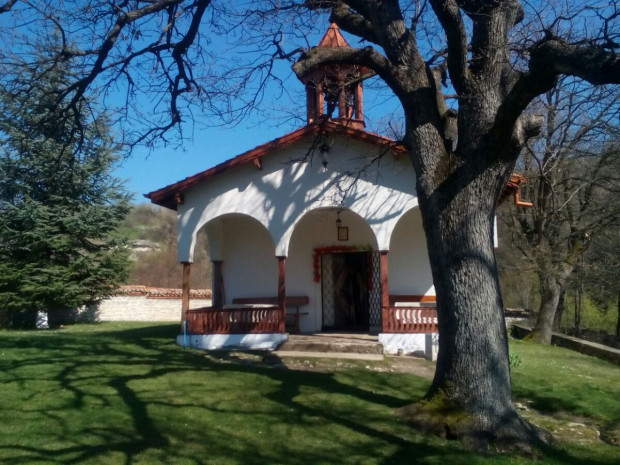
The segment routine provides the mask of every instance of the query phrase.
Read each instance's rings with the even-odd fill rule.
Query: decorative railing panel
[[[437,313],[435,308],[418,306],[412,307],[397,306],[393,307],[383,307],[383,332],[388,333],[432,333],[438,331],[437,322]]]
[[[187,311],[186,317],[187,325],[187,332],[191,334],[237,334],[260,333],[276,333],[280,332],[279,326],[280,316],[280,309],[276,307],[240,308],[215,309],[209,307]]]

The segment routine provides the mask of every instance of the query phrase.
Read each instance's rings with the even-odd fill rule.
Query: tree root
[[[505,409],[503,413],[492,417],[476,412],[468,412],[454,405],[442,395],[437,395],[429,399],[399,409],[397,413],[405,418],[410,425],[424,434],[432,434],[450,440],[458,440],[467,447],[482,453],[493,453],[514,452],[531,457],[537,457],[541,450],[549,446],[553,440],[551,433],[521,418],[512,405]]]

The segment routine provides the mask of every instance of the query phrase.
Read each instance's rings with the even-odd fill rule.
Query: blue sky
[[[123,161],[115,172],[116,177],[126,180],[127,190],[134,194],[133,201],[137,203],[147,202],[143,195],[197,173],[300,127],[305,124],[306,106],[304,88],[291,71],[289,62],[276,62],[275,72],[282,81],[282,86],[274,82],[268,87],[257,109],[234,127],[228,126],[212,127],[219,121],[209,121],[195,114],[193,126],[188,122],[183,128],[185,139],[181,145],[173,144],[151,150],[139,148],[127,159]],[[382,126],[383,122],[392,119],[389,115],[400,110],[399,104],[386,87],[377,77],[364,83],[364,110],[367,129],[373,132],[386,133]],[[328,24],[325,17],[317,27],[323,33],[307,38],[311,44],[319,41]],[[221,56],[228,56],[230,52],[223,44],[211,44],[221,47]],[[345,34],[346,39],[355,46],[359,41]]]
[[[280,136],[290,131],[292,126],[272,127],[266,125],[256,126],[256,122],[250,118],[244,123],[233,128],[213,128],[198,130],[192,139],[187,141],[180,147],[173,146],[159,148],[151,152],[144,149],[139,149],[128,159],[122,162],[115,172],[115,176],[126,180],[126,186],[128,191],[134,194],[133,202],[137,203],[148,202],[143,195],[206,169],[256,146]]]
[[[116,169],[115,176],[126,180],[127,190],[134,194],[133,201],[137,203],[149,202],[143,195],[197,173],[300,127],[304,124],[306,112],[302,83],[293,78],[286,81],[286,85],[291,87],[290,96],[277,98],[272,91],[266,96],[259,111],[250,115],[239,124],[233,127],[197,127],[181,146],[173,145],[158,148],[152,151],[145,149],[138,149]],[[383,122],[391,119],[389,115],[399,112],[399,104],[389,91],[379,84],[378,78],[373,81],[364,90],[365,114],[367,129],[373,132],[385,133]],[[291,113],[295,113],[296,119],[290,117]]]

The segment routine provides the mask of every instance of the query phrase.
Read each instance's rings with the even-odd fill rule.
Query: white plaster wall
[[[277,296],[278,287],[278,271],[274,245],[268,232],[261,224],[249,217],[238,215],[229,215],[222,218],[223,228],[223,260],[222,269],[224,285],[224,304],[231,304],[233,298],[242,297],[268,297]]]
[[[298,223],[292,236],[287,260],[286,291],[287,295],[309,296],[309,306],[299,308],[301,312],[306,312],[310,314],[300,318],[300,330],[304,332],[317,331],[322,328],[322,312],[321,283],[314,283],[313,253],[314,248],[343,245],[369,246],[375,251],[377,247],[377,241],[372,230],[360,217],[349,211],[343,211],[340,216],[343,226],[349,227],[349,241],[338,241],[336,231],[337,214],[335,210],[323,210],[313,211],[305,215]]]
[[[422,221],[419,209],[415,208],[407,212],[400,220],[394,230],[390,244],[388,259],[388,278],[390,294],[404,294],[435,295]]]
[[[387,153],[378,164],[373,164],[364,171],[364,175],[354,183],[352,177],[344,173],[359,173],[360,168],[368,165],[369,159],[377,156],[381,149],[365,143],[338,136],[331,140],[328,169],[324,170],[316,154],[313,162],[291,161],[302,159],[308,152],[315,136],[309,136],[302,141],[264,158],[263,169],[259,170],[251,163],[235,167],[186,191],[183,204],[178,206],[179,240],[179,261],[193,261],[193,250],[197,231],[211,220],[227,213],[242,213],[253,217],[267,228],[276,247],[276,255],[288,255],[289,241],[297,222],[307,212],[317,208],[343,205],[358,214],[367,221],[377,237],[379,249],[388,249],[392,230],[404,212],[417,205],[415,190],[415,176],[409,157],[401,155],[398,159]],[[347,195],[343,201],[342,194],[345,190]]]

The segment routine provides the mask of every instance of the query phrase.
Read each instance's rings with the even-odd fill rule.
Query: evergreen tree
[[[21,78],[31,83],[29,93],[11,94],[9,86],[0,87],[0,324],[12,325],[32,323],[35,312],[72,308],[92,303],[111,293],[117,285],[126,279],[128,270],[128,253],[116,231],[129,209],[129,201],[121,183],[110,174],[119,158],[105,117],[93,117],[93,108],[88,100],[80,98],[73,114],[57,114],[58,90],[68,83],[70,71],[66,64],[58,61],[55,66],[42,72],[35,68],[25,70]]]

